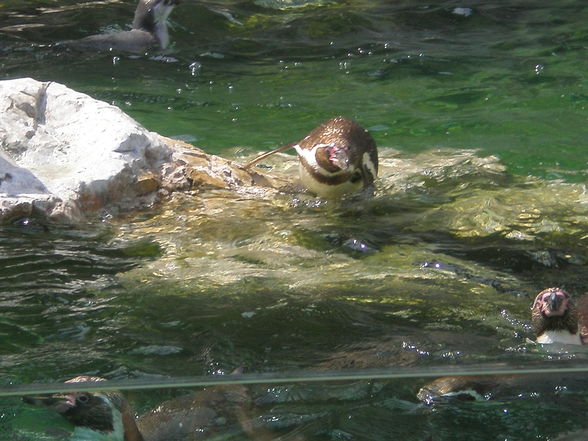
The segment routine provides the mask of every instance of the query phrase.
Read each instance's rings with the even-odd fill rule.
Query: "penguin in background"
[[[151,410],[137,418],[124,396],[118,391],[99,391],[87,392],[81,391],[35,396],[27,396],[23,398],[26,403],[49,408],[61,415],[75,427],[68,440],[73,441],[193,441],[209,439],[224,439],[231,434],[243,432],[255,439],[262,441],[274,440],[277,436],[258,423],[255,417],[253,404],[247,388],[241,385],[233,386],[215,386],[164,401]],[[79,376],[66,381],[65,383],[92,383],[105,381],[102,377]],[[237,369],[232,374],[242,373],[242,369]]]
[[[180,0],[139,0],[135,12],[131,30],[107,34],[92,35],[78,40],[69,40],[57,43],[56,47],[62,47],[83,50],[110,51],[125,52],[141,54],[153,48],[165,49],[169,44],[168,20],[171,13]]]

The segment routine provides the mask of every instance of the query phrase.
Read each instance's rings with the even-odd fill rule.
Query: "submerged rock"
[[[277,352],[282,338],[288,340],[300,329],[311,329],[314,336],[328,331],[314,328],[328,322],[336,330],[332,352],[318,355],[311,367],[329,370],[376,368],[441,363],[472,362],[532,351],[525,344],[532,332],[527,323],[529,297],[544,287],[563,283],[572,291],[581,293],[586,281],[585,261],[588,257],[583,243],[588,235],[588,222],[579,216],[584,196],[581,185],[541,181],[508,175],[496,157],[482,157],[474,151],[427,151],[414,156],[386,148],[380,148],[381,171],[375,198],[334,203],[299,193],[274,192],[261,194],[239,190],[212,188],[201,191],[197,199],[181,192],[152,216],[119,225],[117,239],[125,241],[149,238],[158,243],[163,254],[119,276],[120,283],[132,290],[139,285],[141,293],[148,289],[206,304],[249,296],[256,299],[245,302],[236,312],[235,327],[266,329],[276,322],[287,329],[268,338]],[[296,176],[298,161],[292,154],[269,157],[266,166],[276,176]],[[522,234],[500,234],[483,221],[485,215]],[[531,206],[545,214],[535,220],[522,222]],[[541,224],[571,225],[557,233],[537,227]],[[299,357],[291,355],[295,363],[309,362],[315,355]],[[350,248],[350,244],[367,244],[369,253]],[[553,259],[535,259],[545,250]],[[380,331],[367,337],[364,330],[376,328]],[[500,197],[503,204],[492,204],[492,198]],[[453,229],[458,222],[469,228]]]
[[[156,215],[123,233],[126,238],[142,237],[157,232],[157,240],[167,252],[158,260],[138,271],[156,271],[161,277],[176,280],[196,279],[215,284],[229,284],[247,277],[270,279],[288,285],[315,289],[318,279],[323,287],[333,284],[380,280],[398,274],[417,281],[426,278],[453,280],[500,292],[520,292],[519,282],[509,274],[513,268],[529,268],[531,264],[553,267],[562,260],[573,265],[582,264],[588,256],[581,250],[588,234],[588,225],[579,215],[586,205],[586,193],[583,185],[552,182],[541,183],[509,175],[496,157],[481,157],[473,150],[450,151],[438,150],[412,156],[384,147],[380,151],[381,169],[377,193],[374,199],[339,203],[325,201],[300,193],[246,191],[237,182],[226,181],[225,190],[213,189],[200,192],[200,198],[195,200],[179,195]],[[266,169],[284,181],[269,183],[277,187],[295,176],[298,164],[295,156],[279,154],[267,159]],[[349,245],[364,244],[370,252],[360,252]],[[548,227],[555,224],[566,225],[566,229]],[[545,214],[530,218],[531,211]],[[222,229],[218,226],[222,215]]]

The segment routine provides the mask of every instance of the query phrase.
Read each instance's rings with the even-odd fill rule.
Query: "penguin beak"
[[[23,401],[28,404],[39,406],[47,407],[56,412],[62,414],[67,412],[67,411],[75,406],[75,397],[72,396],[72,394],[53,394],[51,395],[27,396],[23,397]]]
[[[348,153],[348,149],[341,147],[333,146],[328,148],[330,162],[335,166],[339,167],[340,169],[344,169],[348,168],[350,163]]]
[[[548,305],[551,311],[555,312],[559,310],[562,304],[563,300],[563,296],[562,296],[556,292],[551,292],[551,293],[547,300]]]
[[[546,292],[541,299],[540,309],[544,316],[548,317],[557,316],[561,316],[565,315],[568,311],[568,299],[565,293],[560,290],[551,290],[553,291]]]

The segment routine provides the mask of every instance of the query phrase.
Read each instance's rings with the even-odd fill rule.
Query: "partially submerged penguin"
[[[451,376],[438,378],[424,386],[417,392],[417,398],[425,403],[429,404],[442,397],[459,399],[464,401],[481,400],[488,398],[500,388],[500,394],[512,390],[512,383],[516,377],[512,375],[474,375],[472,376]]]
[[[145,441],[136,423],[131,409],[125,398],[119,392],[111,391],[109,392],[72,392],[64,394],[56,394],[32,397],[24,397],[25,402],[32,404],[45,406],[58,413],[68,420],[75,428],[71,436],[72,440],[84,439],[100,441]],[[104,381],[103,377],[79,376],[65,382],[68,383],[95,382]]]
[[[298,155],[300,164],[299,169],[300,177],[303,184],[309,191],[321,197],[332,199],[340,198],[346,195],[372,188],[378,171],[378,154],[375,142],[369,133],[354,121],[343,117],[335,117],[323,123],[312,131],[299,142],[292,143],[262,154],[248,163],[243,167],[248,168],[268,157],[279,152],[294,148]]]
[[[77,40],[71,40],[62,42],[57,45],[82,49],[92,49],[100,51],[115,51],[135,53],[142,53],[158,45],[160,49],[165,49],[169,43],[169,38],[167,21],[174,7],[178,4],[180,0],[139,0],[135,13],[131,30],[108,34],[93,35]]]
[[[560,375],[556,374],[494,375],[451,376],[438,378],[422,387],[417,394],[417,398],[427,404],[431,404],[443,398],[456,399],[462,401],[477,401],[495,398],[502,399],[515,398],[523,394],[552,393],[558,389],[583,390],[585,386],[585,373],[569,373]]]
[[[583,297],[576,303],[567,292],[560,288],[553,287],[541,291],[536,297],[531,307],[531,320],[537,343],[544,344],[550,344],[555,343],[581,345],[588,341],[588,296]],[[522,389],[536,390],[539,385],[544,389],[552,389],[556,385],[560,385],[560,376],[549,376],[550,381],[544,376],[525,375],[521,376],[513,375],[476,375],[474,376],[451,376],[439,378],[421,388],[416,396],[421,400],[428,403],[443,397],[454,397],[467,400],[485,398],[506,393],[512,393]],[[581,376],[572,376],[572,380],[583,378]]]
[[[531,308],[532,314],[532,324],[536,337],[537,343],[547,344],[552,343],[575,344],[585,344],[588,338],[588,297],[583,297],[576,303],[567,292],[560,288],[554,287],[543,290],[537,295]]]
[[[244,386],[218,386],[182,396],[164,402],[136,420],[128,403],[122,394],[116,391],[100,392],[73,392],[23,398],[27,403],[45,406],[62,415],[75,427],[70,440],[113,441],[189,441],[221,438],[234,431],[244,431],[255,439],[266,440],[275,439],[264,427],[255,427],[247,408],[251,400]],[[94,382],[105,381],[102,377],[80,376],[67,381],[66,383]]]

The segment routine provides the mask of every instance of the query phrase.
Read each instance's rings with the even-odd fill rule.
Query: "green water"
[[[184,135],[209,152],[220,153],[237,146],[264,149],[297,139],[321,121],[339,113],[352,117],[371,130],[378,144],[414,152],[441,146],[452,148],[480,148],[483,152],[499,154],[512,172],[580,182],[586,180],[587,59],[584,52],[587,38],[586,6],[582,1],[540,2],[477,2],[466,6],[453,2],[333,2],[326,6],[274,9],[252,2],[198,2],[187,0],[172,16],[175,25],[170,63],[122,57],[114,64],[111,55],[64,54],[35,46],[128,25],[134,2],[59,11],[59,5],[77,2],[4,2],[3,19],[8,25],[3,32],[2,77],[34,76],[39,79],[57,81],[118,105],[152,130],[168,135]],[[228,11],[240,24],[236,24],[210,9]],[[470,17],[454,13],[456,7],[471,7]],[[58,11],[42,14],[33,4],[40,4]],[[201,65],[195,72],[190,66],[195,62]]]
[[[532,337],[527,312],[536,291],[559,284],[577,296],[586,293],[588,277],[587,124],[588,7],[584,1],[536,2],[325,2],[183,2],[172,15],[172,50],[163,58],[56,51],[50,43],[128,26],[135,1],[103,2],[0,0],[0,78],[31,77],[59,82],[121,107],[152,131],[185,139],[209,152],[236,158],[297,140],[323,120],[342,113],[370,129],[380,148],[382,167],[376,198],[356,206],[324,204],[304,195],[255,196],[218,190],[197,192],[151,212],[74,227],[20,222],[0,227],[0,381],[4,384],[53,383],[85,373],[113,379],[161,379],[227,373],[242,365],[251,373],[350,371],[401,367],[450,369],[466,365],[586,362],[586,350],[549,354],[525,340]],[[537,392],[533,389],[494,401],[423,406],[416,401],[416,391],[428,380],[417,375],[410,379],[371,382],[259,385],[251,387],[257,420],[288,439],[321,440],[551,440],[564,431],[586,427],[586,387]],[[45,429],[65,424],[55,415],[8,398],[0,402],[0,439],[54,439]],[[127,393],[139,414],[176,392],[161,390]],[[235,439],[257,439],[238,431]]]

